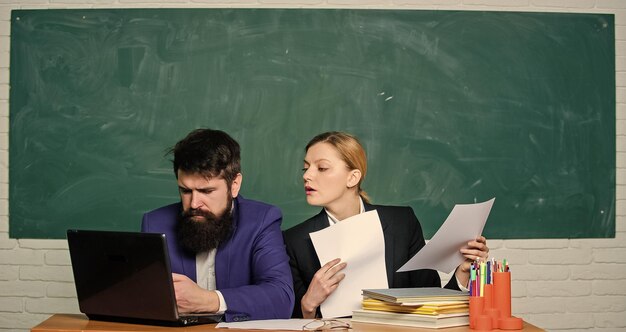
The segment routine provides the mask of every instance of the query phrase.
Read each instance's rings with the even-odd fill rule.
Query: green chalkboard
[[[330,130],[345,130],[360,137],[368,152],[369,170],[364,186],[376,203],[412,206],[430,238],[456,203],[469,203],[497,197],[484,234],[490,238],[562,238],[613,237],[615,233],[615,56],[613,15],[597,14],[382,10],[217,9],[123,9],[117,10],[14,10],[11,19],[9,186],[10,237],[15,238],[63,238],[66,228],[138,230],[142,213],[178,200],[171,162],[163,153],[193,128],[208,127],[226,130],[242,144],[243,195],[278,205],[284,212],[283,229],[293,226],[320,210],[306,205],[301,172],[305,143],[316,134]]]

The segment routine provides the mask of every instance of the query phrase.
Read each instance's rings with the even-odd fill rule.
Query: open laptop
[[[80,311],[84,313],[91,319],[156,325],[179,326],[220,322],[223,315],[211,314],[182,315],[178,313],[173,285],[166,239],[164,234],[83,230],[70,230],[66,231]]]

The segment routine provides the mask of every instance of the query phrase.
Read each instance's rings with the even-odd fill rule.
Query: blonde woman
[[[303,172],[304,188],[308,204],[322,207],[320,213],[284,232],[285,241],[290,260],[296,298],[292,317],[312,318],[321,316],[319,307],[336,288],[345,276],[342,272],[348,262],[341,262],[339,258],[326,262],[319,262],[310,238],[309,233],[323,229],[352,216],[371,210],[377,210],[383,231],[385,243],[385,257],[389,288],[416,287],[441,287],[441,281],[437,272],[433,270],[421,270],[399,273],[395,272],[425,245],[421,226],[411,207],[372,205],[361,186],[367,171],[367,164],[365,151],[356,137],[342,132],[327,132],[316,136],[306,145]],[[455,275],[445,287],[452,289],[466,289],[468,283],[470,263],[478,259],[487,259],[489,250],[485,238],[481,236],[459,250],[467,260],[455,270]]]

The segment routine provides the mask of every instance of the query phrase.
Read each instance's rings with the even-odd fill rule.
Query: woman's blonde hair
[[[366,192],[361,188],[361,184],[365,178],[367,171],[367,160],[365,151],[358,139],[354,136],[343,132],[332,131],[320,134],[311,139],[307,145],[306,144],[305,153],[306,153],[310,147],[318,143],[327,143],[333,146],[339,153],[342,159],[348,166],[350,170],[358,169],[361,173],[361,177],[357,185],[357,189],[360,196],[366,204],[371,202]]]

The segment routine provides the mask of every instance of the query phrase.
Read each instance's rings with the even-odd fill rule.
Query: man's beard
[[[232,198],[229,197],[228,203],[226,209],[223,214],[219,217],[210,212],[202,211],[198,209],[191,209],[182,212],[179,216],[176,226],[177,238],[182,247],[187,251],[195,254],[217,248],[221,242],[227,239],[230,234],[232,227],[232,214],[231,210],[232,204]],[[195,216],[202,216],[205,220],[196,220]]]

